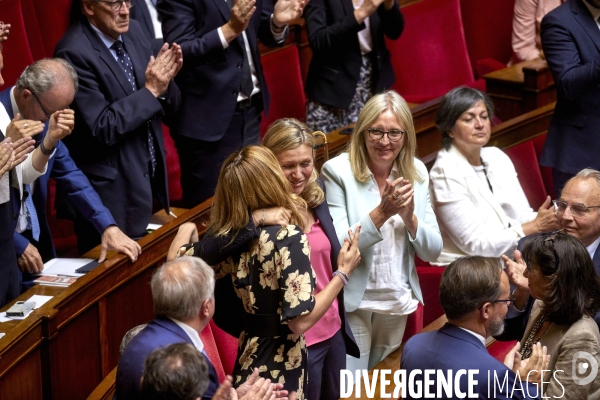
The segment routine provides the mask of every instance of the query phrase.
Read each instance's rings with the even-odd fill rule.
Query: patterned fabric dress
[[[286,325],[289,320],[312,311],[315,305],[314,292],[316,285],[316,276],[310,263],[310,248],[306,237],[299,228],[293,225],[283,228],[276,226],[267,226],[261,230],[259,238],[254,240],[247,251],[222,263],[215,267],[215,278],[220,279],[227,275],[231,276],[235,290],[242,301],[246,312],[250,314],[269,314],[276,317],[281,324]],[[245,331],[240,335],[237,359],[233,373],[234,379],[234,386],[239,387],[252,373],[254,368],[258,368],[261,376],[283,384],[287,391],[297,391],[297,399],[304,399],[304,388],[307,383],[307,353],[304,335],[297,335],[288,330],[287,334],[271,336],[253,336]],[[194,245],[185,245],[178,254],[195,255]]]

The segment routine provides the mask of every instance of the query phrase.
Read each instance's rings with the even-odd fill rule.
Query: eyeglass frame
[[[112,11],[119,12],[122,8],[124,3],[129,3],[128,8],[129,9],[131,9],[134,5],[134,0],[98,0],[98,2],[105,3],[109,4],[109,6]],[[114,8],[116,4],[119,4],[118,8]]]
[[[570,205],[562,200],[552,200],[553,205],[556,213],[557,214],[566,212],[567,208],[571,208],[571,215],[578,217],[583,217],[588,214],[588,210],[594,208],[600,208],[600,205],[596,206],[585,206],[580,204],[576,204]],[[565,204],[565,211],[559,211],[559,203]],[[578,206],[580,208],[584,208],[583,210],[581,209],[578,210]]]
[[[36,93],[32,89],[28,88],[27,88],[34,97],[40,107],[40,108],[48,120],[50,120],[51,116],[51,112],[50,114],[47,109],[44,107]]]
[[[512,302],[513,303],[517,300],[514,298],[510,298],[512,299],[500,299],[489,301],[485,303],[478,308],[478,310],[481,310],[486,303],[497,303],[502,302],[506,303],[509,308]]]
[[[382,129],[378,128],[369,128],[365,129],[367,130],[369,137],[373,140],[379,141],[383,139],[384,135],[387,135],[388,140],[391,142],[397,142],[401,140],[402,138],[406,133],[406,131],[400,130],[394,130],[386,131]],[[390,133],[398,133],[400,134],[398,138],[399,139],[394,140],[390,137]],[[372,134],[373,131],[377,131],[382,135],[378,138],[373,137]]]

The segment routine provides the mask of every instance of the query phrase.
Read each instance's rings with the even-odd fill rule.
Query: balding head
[[[560,207],[557,208],[557,214],[560,225],[568,233],[577,238],[587,247],[600,237],[600,208],[596,208],[600,205],[600,172],[592,169],[584,169],[566,183],[561,193],[560,201],[564,202],[568,207],[562,211]],[[573,210],[573,206],[578,206],[582,211]]]
[[[57,58],[39,60],[27,67],[18,79],[15,89],[15,100],[23,118],[42,121],[47,120],[50,115],[56,111],[65,109],[71,104],[78,89],[78,82],[77,75],[74,69],[67,61]]]
[[[213,298],[215,282],[213,269],[198,257],[191,257],[185,256],[166,263],[155,272],[152,278],[151,287],[155,314],[183,321],[195,318],[199,315],[205,301]]]

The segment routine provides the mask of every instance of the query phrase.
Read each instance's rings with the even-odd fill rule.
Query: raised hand
[[[44,128],[44,124],[42,122],[33,120],[21,119],[21,114],[17,113],[10,123],[6,129],[6,136],[11,138],[14,143],[22,138],[29,138],[38,134],[42,132]]]
[[[3,175],[3,174],[11,169],[14,159],[13,147],[11,138],[7,137],[0,143],[0,179]]]
[[[359,224],[353,234],[351,230],[348,230],[349,239],[345,239],[342,247],[339,253],[337,262],[339,270],[345,273],[349,276],[359,264],[361,259],[359,248],[359,243],[361,227]]]
[[[283,29],[287,25],[293,20],[300,17],[306,4],[309,1],[301,0],[279,0],[274,4],[273,22],[277,28]]]
[[[252,212],[253,221],[256,226],[275,225],[279,225],[283,227],[288,226],[291,215],[291,212],[287,209],[283,207],[270,207],[272,208],[259,209]]]
[[[75,124],[75,112],[71,109],[65,109],[54,112],[49,120],[48,131],[44,140],[44,147],[47,149],[52,149],[58,142],[60,140],[71,134]]]
[[[11,168],[12,169],[23,162],[27,157],[30,152],[34,150],[35,140],[29,137],[25,137],[20,139],[13,143],[13,160]]]
[[[152,56],[151,57],[145,73],[145,87],[157,98],[166,91],[171,80],[177,75],[183,64],[183,58],[180,45],[174,43],[170,49],[168,43],[165,43],[156,57]]]

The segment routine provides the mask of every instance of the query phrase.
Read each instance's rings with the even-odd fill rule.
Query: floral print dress
[[[277,316],[280,323],[286,325],[289,320],[311,312],[315,305],[314,292],[316,285],[316,276],[310,263],[310,248],[305,234],[294,224],[286,227],[274,226],[264,227],[260,232],[260,236],[251,243],[247,251],[229,259],[215,267],[215,278],[219,279],[227,275],[231,276],[236,293],[242,301],[246,312],[252,314],[269,314]],[[240,334],[237,358],[233,373],[235,387],[240,386],[252,373],[254,368],[258,368],[260,375],[273,381],[284,385],[284,389],[297,392],[297,399],[304,399],[304,388],[307,383],[307,353],[304,335],[297,335],[288,330],[287,334],[275,334],[275,336],[253,336],[245,331]],[[195,248],[189,244],[180,249],[180,254],[195,255]]]

